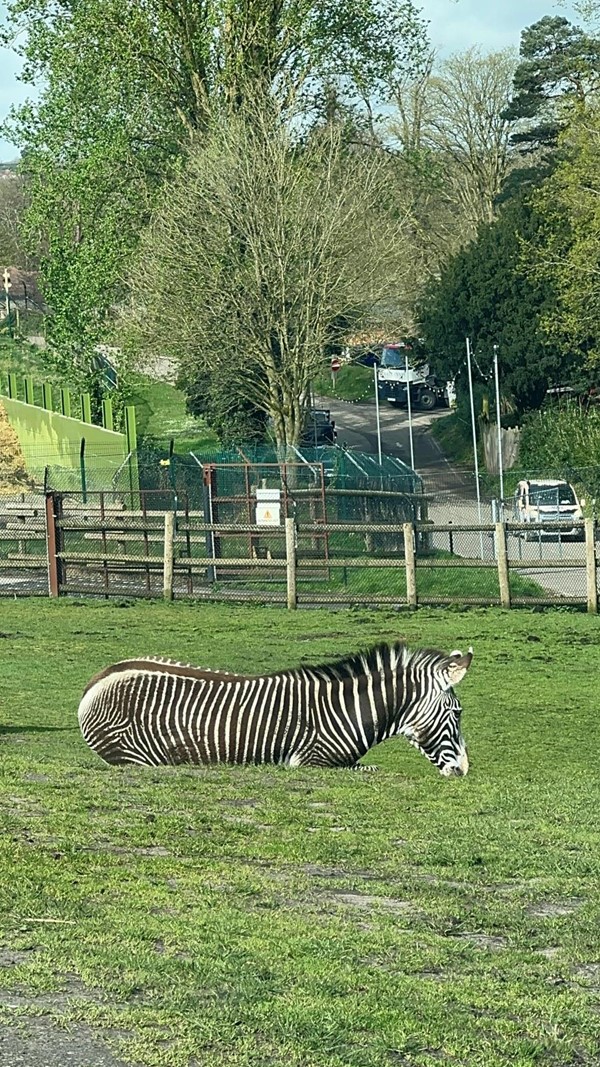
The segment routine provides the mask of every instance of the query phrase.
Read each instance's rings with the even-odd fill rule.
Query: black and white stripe
[[[469,763],[460,728],[461,706],[451,688],[463,679],[471,663],[472,652],[444,654],[433,650],[409,651],[403,644],[382,645],[327,665],[293,669],[262,676],[247,676],[221,673],[162,660],[145,659],[119,662],[90,680],[79,706],[79,721],[85,740],[106,762],[151,765],[190,763],[278,763],[293,766],[352,767],[374,745],[393,736],[403,735],[446,775],[466,775]]]

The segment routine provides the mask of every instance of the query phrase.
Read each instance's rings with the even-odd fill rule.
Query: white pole
[[[502,457],[502,438],[501,429],[500,406],[499,378],[498,367],[498,345],[493,345],[494,355],[494,365],[495,383],[496,403],[497,425],[498,453],[498,457],[500,484],[500,521],[503,521],[504,495],[503,470]]]
[[[409,433],[410,447],[411,467],[414,472],[415,469],[414,446],[413,438],[412,417],[411,392],[410,390],[409,371],[408,354],[405,350],[405,365],[406,381],[407,399],[408,419]]]
[[[472,373],[470,341],[468,337],[466,339],[467,363],[468,373],[471,415],[475,478],[478,513],[478,523],[482,524],[482,518],[480,486],[476,426]],[[480,530],[480,538],[481,558],[484,559],[483,544],[483,532]]]
[[[377,437],[378,443],[378,457],[380,468],[382,465],[382,449],[381,436],[380,413],[379,403],[378,382],[378,366],[376,362],[374,364],[374,378],[375,394],[376,416]]]

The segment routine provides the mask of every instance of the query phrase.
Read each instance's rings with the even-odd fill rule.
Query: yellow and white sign
[[[281,493],[281,489],[256,489],[256,525],[273,526],[279,526],[281,523],[281,502],[280,504]]]

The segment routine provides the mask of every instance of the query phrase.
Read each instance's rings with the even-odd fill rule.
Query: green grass
[[[417,569],[417,585],[418,595],[423,598],[455,596],[457,600],[470,598],[500,600],[498,573],[496,567],[436,567],[433,560]],[[355,593],[359,596],[374,593],[397,596],[400,601],[406,598],[406,576],[404,567],[396,568],[361,567],[359,563],[351,568],[338,568],[333,560],[329,579],[306,581],[299,578],[298,587],[299,594],[308,591],[328,593]],[[511,595],[515,597],[544,597],[544,589],[534,582],[521,576],[513,571],[510,576]]]
[[[374,376],[373,369],[359,364],[344,364],[336,374],[332,383],[332,376],[329,370],[324,371],[313,383],[313,392],[318,396],[337,398],[350,401],[365,400],[374,397]]]
[[[466,423],[458,413],[454,412],[442,419],[435,420],[430,427],[430,431],[442,448],[445,454],[452,463],[471,469],[473,465],[473,455],[472,436],[470,424]]]
[[[173,438],[175,451],[179,453],[195,452],[218,447],[218,439],[202,418],[191,415],[186,411],[186,400],[183,392],[167,382],[154,380],[146,376],[138,375],[134,381],[131,401],[135,406],[136,410],[138,433],[140,437],[151,438],[158,448],[168,449],[170,439]]]
[[[3,1048],[10,1063],[10,1040],[36,1015],[36,1032],[64,1033],[64,1050],[75,1048],[83,1024],[116,1044],[121,1061],[156,1067],[414,1067],[560,1067],[597,1065],[600,1034],[600,846],[598,777],[600,637],[597,619],[571,612],[421,611],[413,616],[361,610],[296,612],[215,606],[18,601],[2,605],[1,743],[3,752],[0,884]],[[76,708],[83,685],[103,664],[133,654],[162,654],[236,671],[265,670],[337,656],[379,639],[398,639],[450,649],[475,645],[474,665],[460,688],[472,768],[466,780],[445,780],[406,742],[389,742],[373,753],[379,775],[268,768],[107,768],[86,748],[76,726]]]

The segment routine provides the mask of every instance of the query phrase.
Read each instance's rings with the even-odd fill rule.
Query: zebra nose
[[[446,777],[461,777],[466,775],[468,765],[462,764],[446,764],[441,770],[442,775]]]

